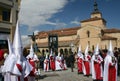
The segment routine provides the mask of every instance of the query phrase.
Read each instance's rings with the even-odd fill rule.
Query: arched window
[[[101,31],[101,35],[103,36],[104,35],[104,31],[102,29]]]
[[[67,56],[68,54],[68,49],[66,48],[65,47],[64,52]]]
[[[94,45],[92,45],[92,49],[94,52]]]
[[[63,49],[60,49],[60,54],[63,54]]]
[[[88,39],[90,36],[90,31],[89,30],[86,32],[87,34]]]

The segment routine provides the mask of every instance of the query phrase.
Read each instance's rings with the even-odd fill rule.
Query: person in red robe
[[[102,81],[103,79],[103,67],[102,66],[103,58],[100,56],[99,51],[98,44],[96,48],[96,49],[93,56],[92,57],[91,62],[92,68],[91,66],[92,70],[92,75],[93,81]]]
[[[77,64],[78,70],[78,74],[82,74],[83,72],[83,55],[81,51],[81,47],[80,46],[78,51],[77,58]]]
[[[109,48],[107,54],[107,55],[105,59],[104,66],[104,74],[103,81],[117,81],[117,61],[116,56],[115,58],[112,48],[112,44],[110,40],[110,43]]]
[[[50,58],[50,67],[52,71],[55,71],[55,58],[53,53],[51,49]]]
[[[91,67],[90,69],[91,63],[91,57],[88,52],[88,47],[87,45],[85,52],[83,63],[83,72],[84,76],[89,76],[91,71]]]

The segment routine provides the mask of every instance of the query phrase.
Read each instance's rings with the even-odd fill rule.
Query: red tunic
[[[35,76],[35,69],[36,71],[35,62],[31,59],[29,59],[29,63],[31,64],[33,68],[29,75],[30,76]]]
[[[2,50],[0,50],[0,60],[1,62],[4,58],[4,51]]]
[[[114,66],[110,63],[108,69],[108,81],[116,81],[116,67]]]
[[[96,76],[96,80],[101,80],[102,79],[101,74],[101,64],[95,61],[94,62],[94,67]]]
[[[46,71],[48,71],[49,67],[49,61],[50,60],[46,59],[44,61],[45,66],[44,64],[45,68],[43,69]]]
[[[55,71],[55,60],[53,56],[50,56],[50,66],[51,70]]]
[[[84,61],[85,71],[86,69],[86,75],[90,75],[90,65],[88,61]]]
[[[25,76],[24,81],[28,81],[28,78],[26,77]]]
[[[82,73],[83,72],[82,69],[82,62],[83,62],[82,58],[77,58],[78,62],[77,60],[78,72],[78,73]]]
[[[16,65],[19,71],[22,73],[22,69],[23,70],[21,65],[17,63]],[[21,81],[20,76],[18,76],[18,81]]]
[[[22,72],[22,66],[20,64],[16,64],[16,65],[20,72]]]
[[[91,57],[88,55],[87,57],[88,61],[84,61],[85,71],[86,69],[86,75],[89,76],[90,74],[90,64],[89,60],[91,60]]]

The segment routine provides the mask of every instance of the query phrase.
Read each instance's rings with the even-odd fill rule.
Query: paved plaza
[[[74,68],[74,72],[71,72],[71,70],[69,67],[68,70],[62,71],[57,71],[43,72],[45,71],[41,70],[41,75],[38,80],[36,78],[36,81],[93,81],[91,77],[92,76],[86,77],[82,75],[84,74],[79,74],[78,76],[77,71],[77,70],[78,69]],[[118,77],[118,81],[120,81],[120,77]]]

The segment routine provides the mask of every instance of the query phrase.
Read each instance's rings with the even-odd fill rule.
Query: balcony
[[[5,21],[0,21],[0,32],[8,32],[9,33],[12,26],[13,25],[9,22]]]
[[[0,0],[0,6],[7,8],[11,8],[13,5],[13,1],[7,0]]]

